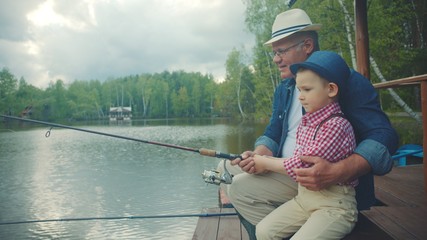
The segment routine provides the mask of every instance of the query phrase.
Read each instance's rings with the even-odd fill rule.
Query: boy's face
[[[337,86],[334,83],[328,82],[312,71],[307,69],[298,71],[296,78],[296,86],[300,92],[299,99],[306,112],[311,113],[316,111],[320,109],[333,101],[337,93],[333,89],[333,85]]]

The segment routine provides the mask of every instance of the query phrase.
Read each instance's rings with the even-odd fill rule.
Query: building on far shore
[[[124,107],[120,106],[118,107],[110,107],[109,114],[109,118],[110,122],[112,122],[117,121],[115,122],[122,121],[131,121],[132,115],[132,109],[129,105],[129,107]]]

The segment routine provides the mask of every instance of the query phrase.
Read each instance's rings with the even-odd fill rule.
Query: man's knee
[[[239,200],[242,193],[242,190],[246,188],[242,186],[242,182],[245,183],[242,181],[241,180],[240,181],[242,173],[238,175],[234,176],[232,183],[228,186],[228,195],[230,199],[230,200],[234,205],[234,202]]]

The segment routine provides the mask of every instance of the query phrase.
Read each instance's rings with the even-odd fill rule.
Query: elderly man
[[[315,51],[319,50],[317,31],[321,26],[317,24],[313,24],[308,16],[303,10],[293,9],[277,15],[272,28],[272,38],[264,44],[272,46],[272,57],[279,69],[283,80],[275,90],[271,120],[263,135],[256,140],[254,151],[246,151],[241,155],[243,159],[236,159],[230,162],[234,166],[229,169],[235,175],[231,185],[222,186],[239,215],[251,238],[255,240],[255,233],[256,225],[262,220],[275,222],[274,226],[280,226],[280,206],[297,195],[297,184],[289,176],[271,172],[255,173],[254,154],[281,157],[291,156],[295,147],[296,130],[304,111],[298,99],[299,92],[295,87],[295,80],[290,70],[290,65],[304,61]],[[375,200],[373,181],[373,174],[382,175],[390,171],[393,163],[391,156],[396,150],[398,142],[398,137],[389,120],[380,107],[377,94],[369,80],[352,70],[348,83],[339,101],[343,112],[354,128],[357,142],[357,147],[353,154],[344,160],[336,163],[332,163],[319,157],[309,156],[302,156],[301,160],[314,165],[310,168],[295,169],[297,182],[308,189],[313,190],[320,190],[341,182],[349,182],[358,177],[360,182],[356,190],[356,196],[359,210],[367,209],[374,204]],[[280,228],[270,229],[279,240],[282,236]],[[240,174],[236,170],[238,165]]]

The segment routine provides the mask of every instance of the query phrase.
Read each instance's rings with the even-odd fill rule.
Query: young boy
[[[296,77],[296,86],[300,92],[299,99],[306,113],[298,126],[296,147],[292,156],[288,158],[276,158],[257,155],[255,159],[255,168],[258,173],[270,171],[287,174],[296,180],[296,176],[292,169],[296,168],[307,168],[311,166],[301,161],[298,156],[319,156],[332,162],[340,161],[352,154],[356,146],[355,138],[352,126],[345,118],[338,103],[338,98],[340,94],[340,90],[345,88],[346,81],[350,74],[350,69],[342,58],[336,53],[325,51],[316,51],[304,62],[292,65],[290,69]],[[260,221],[256,226],[256,233],[257,239],[281,239],[276,236],[271,236],[269,227],[277,228],[274,213],[280,212],[281,224],[282,232],[287,238],[293,234],[292,239],[341,239],[353,229],[357,220],[357,212],[354,187],[359,183],[355,180],[347,183],[341,183],[320,191],[311,191],[299,184],[297,197],[280,206],[281,211],[273,211],[268,217],[269,221]],[[284,225],[283,215],[288,219]]]

